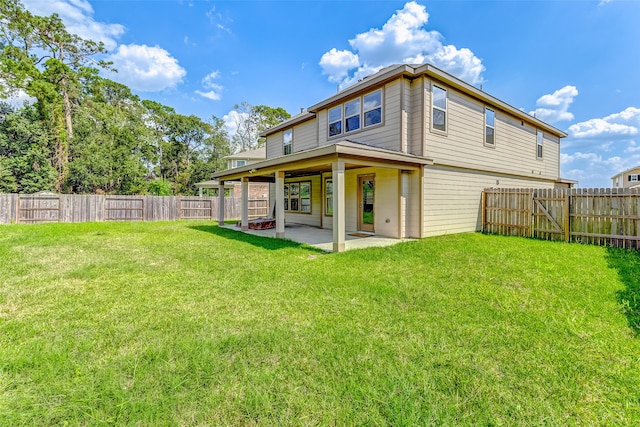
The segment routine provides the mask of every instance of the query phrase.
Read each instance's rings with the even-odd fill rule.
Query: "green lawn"
[[[0,426],[66,425],[215,426],[357,425],[378,426],[457,425],[640,425],[640,256],[636,253],[597,247],[474,234],[446,236],[392,246],[329,255],[286,241],[248,236],[201,222],[30,225],[0,226]]]

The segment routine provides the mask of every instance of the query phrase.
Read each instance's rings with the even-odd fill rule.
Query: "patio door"
[[[374,198],[375,184],[375,175],[371,174],[372,175],[362,175],[358,176],[358,230],[361,231],[374,232],[374,219],[375,215],[374,208],[375,207],[374,203],[375,197]]]

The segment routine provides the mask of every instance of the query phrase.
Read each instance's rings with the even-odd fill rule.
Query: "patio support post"
[[[345,234],[346,230],[345,223],[345,166],[343,160],[339,160],[332,163],[333,200],[333,252],[341,252],[345,250]]]
[[[284,183],[285,173],[282,171],[275,172],[276,196],[275,208],[276,212],[276,238],[285,238],[285,226],[284,203]]]
[[[220,180],[219,185],[218,195],[219,201],[219,210],[218,212],[219,226],[224,226],[224,217],[225,212],[224,199],[225,199],[224,194],[225,193],[224,188],[224,181]]]
[[[248,210],[249,188],[249,182],[248,177],[242,177],[242,189],[241,187],[242,194],[242,199],[241,222],[241,229],[244,231],[248,230]]]

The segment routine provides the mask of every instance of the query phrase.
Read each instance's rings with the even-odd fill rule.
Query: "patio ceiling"
[[[348,141],[342,141],[337,143],[271,159],[245,166],[215,173],[212,177],[224,181],[234,181],[248,176],[251,181],[273,181],[276,172],[285,172],[286,176],[297,176],[315,174],[332,171],[332,163],[340,160],[344,161],[346,170],[367,167],[380,167],[407,170],[419,170],[422,166],[434,164],[432,160],[422,157]]]

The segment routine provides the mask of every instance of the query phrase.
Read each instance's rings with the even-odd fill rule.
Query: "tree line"
[[[113,70],[113,64],[100,59],[106,52],[103,44],[82,38],[67,31],[59,16],[55,14],[47,17],[36,16],[27,11],[19,0],[0,0],[0,192],[27,193],[50,191],[69,193],[187,195],[196,193],[194,183],[210,179],[211,174],[226,167],[224,157],[234,152],[255,148],[261,145],[260,132],[290,117],[286,110],[262,105],[254,106],[244,102],[235,106],[238,118],[234,135],[230,138],[221,119],[212,115],[209,120],[179,114],[172,108],[150,100],[142,100],[126,86],[100,76],[100,70]],[[4,100],[22,92],[33,100],[17,108]]]

